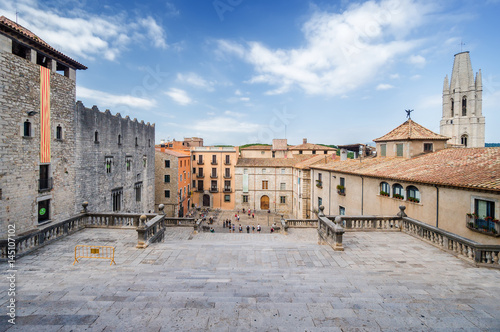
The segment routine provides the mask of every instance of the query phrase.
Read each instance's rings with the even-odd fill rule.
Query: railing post
[[[147,218],[145,215],[141,215],[139,219],[139,224],[137,228],[138,238],[138,243],[136,247],[137,248],[142,249],[146,248],[146,235],[147,229],[145,223]]]

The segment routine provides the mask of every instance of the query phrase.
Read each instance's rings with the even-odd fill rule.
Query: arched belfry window
[[[462,99],[462,116],[467,116],[467,98],[464,96]]]
[[[468,145],[468,136],[465,134],[461,136],[461,144],[465,146],[466,148]]]
[[[455,99],[451,98],[451,115],[453,118],[454,114],[454,100]]]

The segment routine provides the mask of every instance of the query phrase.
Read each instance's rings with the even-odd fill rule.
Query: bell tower
[[[482,85],[481,70],[477,73],[475,79],[473,74],[469,52],[461,52],[455,55],[452,73],[450,81],[448,81],[448,76],[444,78],[442,120],[440,122],[440,134],[451,138],[447,144],[467,147],[484,147],[485,143],[485,118],[482,114]]]

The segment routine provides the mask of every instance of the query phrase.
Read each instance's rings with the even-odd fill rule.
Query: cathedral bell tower
[[[482,115],[482,85],[481,70],[477,73],[475,79],[473,74],[469,52],[462,52],[455,55],[453,69],[450,82],[448,82],[448,76],[445,77],[443,89],[443,100],[442,119],[440,122],[440,134],[451,138],[447,143],[452,146],[475,147],[484,147],[485,143],[485,119]]]

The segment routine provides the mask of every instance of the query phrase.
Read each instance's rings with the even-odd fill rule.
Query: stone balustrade
[[[317,228],[318,226],[318,220],[316,219],[306,219],[302,220],[296,219],[288,219],[286,220],[285,220],[287,229],[288,228]]]
[[[383,230],[386,231],[400,231],[401,218],[394,216],[339,216],[343,222],[343,226],[345,229],[345,231],[379,231]],[[336,216],[328,216],[329,220],[333,220]]]
[[[139,226],[137,227],[138,241],[136,248],[143,249],[147,247],[152,243],[161,241],[163,239],[166,227],[165,215],[158,215],[152,219],[147,221],[147,215],[141,215],[139,221]]]
[[[94,227],[117,228],[131,227],[134,228],[138,226],[139,222],[140,214],[126,213],[88,213],[88,221],[86,227],[94,228]],[[157,214],[145,214],[148,220],[155,218]]]
[[[330,245],[335,251],[344,251],[342,241],[344,230],[341,224],[341,220],[337,217],[335,222],[332,221],[325,216],[323,212],[324,208],[323,206],[320,206],[320,210],[318,214],[318,232],[319,238],[321,243],[325,243]]]

